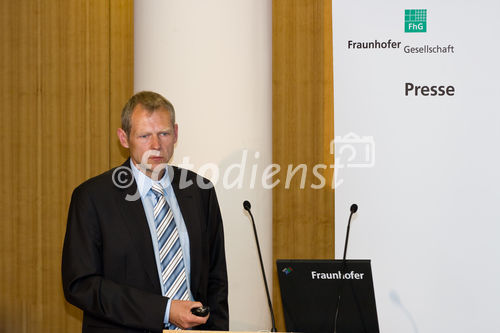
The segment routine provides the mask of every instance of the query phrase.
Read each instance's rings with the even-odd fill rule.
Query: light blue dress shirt
[[[158,240],[154,218],[153,210],[157,201],[156,196],[152,193],[151,188],[154,181],[143,173],[130,161],[131,167],[141,198],[151,235],[156,261],[158,274],[162,290],[162,295],[166,295],[166,290],[162,282]],[[190,261],[189,238],[184,220],[181,212],[173,189],[170,181],[168,172],[165,172],[164,176],[158,181],[164,190],[166,200],[172,211],[179,235],[179,238],[182,250],[186,274],[189,299],[193,300],[190,287]],[[169,317],[171,302],[170,298],[167,303],[164,319],[164,324],[169,325]]]

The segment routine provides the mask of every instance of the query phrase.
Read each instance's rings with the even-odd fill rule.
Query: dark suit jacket
[[[129,168],[130,164],[127,160],[118,171],[129,170],[127,175],[115,172],[116,168],[86,181],[74,190],[70,205],[62,259],[62,279],[66,300],[84,311],[82,332],[158,332],[162,330],[167,298],[161,296],[161,290],[150,232],[140,196],[136,194],[137,200],[127,200],[125,196],[137,193],[137,186]],[[190,241],[191,273],[191,290],[194,298],[212,309],[207,323],[196,329],[228,330],[227,277],[222,220],[215,192],[213,186],[198,186],[197,178],[203,179],[192,172],[173,167],[172,185],[186,225]],[[122,186],[127,178],[131,184],[127,187]]]

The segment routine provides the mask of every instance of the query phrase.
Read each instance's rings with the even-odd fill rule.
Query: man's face
[[[163,175],[163,167],[168,163],[172,156],[174,151],[174,144],[176,143],[178,135],[178,129],[177,124],[172,124],[169,111],[163,107],[151,112],[139,104],[133,110],[131,121],[131,131],[128,137],[122,129],[118,129],[118,136],[123,147],[128,148],[130,153],[131,160],[142,172],[151,177],[154,171],[160,171],[159,178]]]

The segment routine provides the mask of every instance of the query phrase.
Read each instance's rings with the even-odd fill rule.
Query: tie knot
[[[151,190],[156,197],[157,198],[158,198],[164,195],[163,189],[159,183],[153,183]]]

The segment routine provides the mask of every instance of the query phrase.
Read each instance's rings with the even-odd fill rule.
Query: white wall
[[[372,136],[375,143],[375,165],[371,168],[353,168],[340,170],[339,176],[344,182],[336,191],[336,253],[341,255],[350,203],[359,203],[359,210],[351,225],[348,258],[371,258],[381,332],[498,332],[500,287],[500,247],[498,243],[500,232],[499,190],[500,182],[498,145],[500,141],[500,116],[498,104],[499,51],[496,18],[500,5],[498,1],[482,0],[471,2],[445,0],[439,1],[385,1],[383,6],[372,1],[334,1],[333,10],[335,113],[335,134],[341,136],[353,131],[361,136]],[[405,81],[423,85],[453,85],[456,89],[455,96],[404,96]],[[427,9],[427,33],[404,33],[404,9]],[[406,54],[402,45],[453,45],[455,52],[446,54]],[[403,43],[399,49],[347,49],[348,41],[375,41],[393,40]]]
[[[164,95],[174,104],[179,128],[179,139],[174,156],[173,164],[186,166],[187,161],[193,165],[188,168],[197,171],[202,165],[213,163],[220,169],[220,176],[216,188],[224,221],[229,281],[230,329],[235,330],[252,330],[269,329],[271,324],[250,220],[242,208],[242,203],[246,198],[251,202],[257,225],[267,273],[271,282],[272,262],[272,208],[271,191],[262,189],[260,178],[263,166],[271,164],[271,93],[271,1],[265,0],[141,0],[135,2],[135,91],[154,90]],[[223,175],[231,164],[240,164],[247,153],[243,185],[239,188],[229,188],[223,184]],[[226,184],[236,181],[241,170],[233,167]],[[257,176],[256,186],[252,187],[250,183],[253,164]]]

